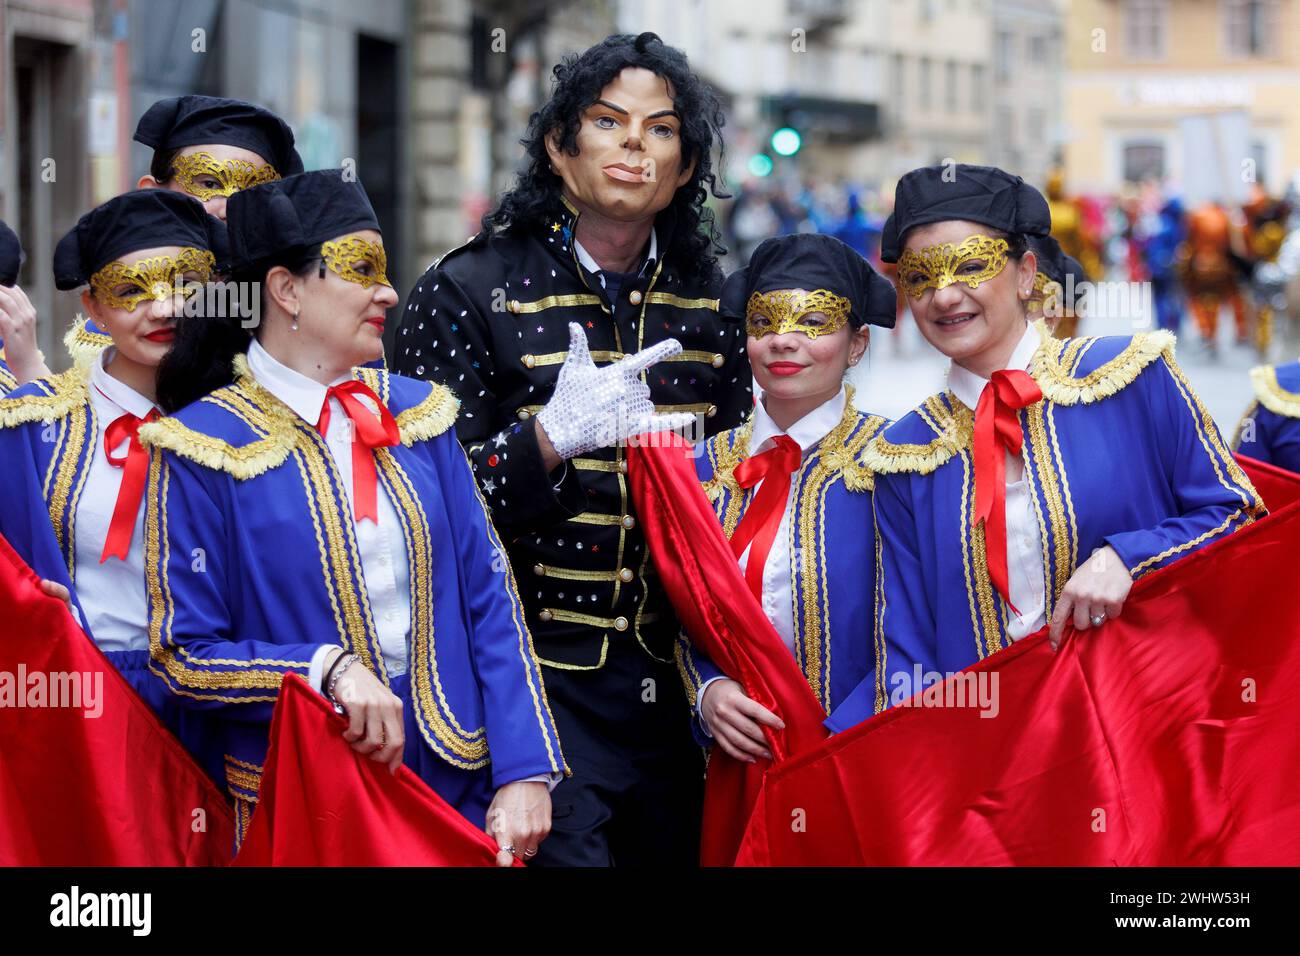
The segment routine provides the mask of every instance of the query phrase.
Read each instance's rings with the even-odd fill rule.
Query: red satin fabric
[[[377,497],[377,474],[372,449],[397,445],[400,440],[400,431],[392,414],[369,387],[357,380],[350,380],[328,388],[317,429],[323,437],[327,434],[331,416],[330,398],[337,399],[353,425],[352,457],[353,473],[353,499],[355,520],[369,519],[378,522]],[[358,400],[357,396],[366,396],[376,404],[378,412],[373,412]]]
[[[822,709],[790,653],[763,614],[760,605],[742,577],[736,559],[699,482],[689,447],[680,438],[659,436],[629,443],[628,476],[638,515],[659,574],[681,622],[696,643],[724,673],[740,682],[748,696],[777,714],[786,725],[782,731],[763,728],[776,762],[814,747],[827,737]],[[701,860],[704,865],[731,866],[747,829],[769,763],[743,764],[715,748],[711,756],[705,797]]]
[[[235,865],[249,866],[494,866],[497,845],[445,802],[404,764],[394,776],[387,768],[356,753],[341,737],[347,724],[320,695],[313,692],[298,676],[290,674],[283,680],[272,723],[271,739],[257,805]]]
[[[762,480],[762,485],[730,539],[732,553],[738,562],[752,542],[752,547],[745,571],[745,579],[755,598],[761,602],[764,568],[788,501],[792,473],[799,467],[802,457],[799,445],[787,435],[775,436],[773,447],[740,463],[734,470],[734,477],[742,488],[752,488]]]
[[[1005,453],[1020,456],[1023,440],[1018,411],[1042,399],[1041,389],[1027,372],[1016,370],[995,371],[981,393],[976,409],[974,429],[975,496],[976,502],[973,524],[984,522],[987,562],[991,582],[1014,613],[1020,614],[1010,600],[1008,570],[1005,503],[1006,494]]]
[[[5,610],[5,632],[0,643],[0,671],[16,677],[21,663],[28,674],[102,673],[102,713],[92,719],[83,708],[55,707],[27,708],[0,706],[0,866],[165,866],[225,864],[234,842],[234,821],[227,800],[98,649],[77,626],[61,602],[38,591],[38,578],[0,537],[0,604]],[[194,832],[197,820],[205,820],[206,830]]]
[[[149,453],[138,440],[138,431],[141,425],[156,420],[161,414],[153,408],[143,420],[129,413],[120,416],[107,426],[104,433],[104,450],[110,464],[124,469],[123,475],[100,561],[102,565],[110,556],[125,560],[128,554],[140,503],[144,490],[149,465]],[[120,458],[114,456],[113,450],[129,437],[127,454]]]
[[[785,865],[1300,865],[1300,792],[1294,783],[1300,762],[1300,605],[1290,572],[1300,543],[1300,477],[1242,460],[1275,514],[1136,582],[1121,616],[1096,633],[1069,633],[1058,654],[1050,651],[1042,632],[964,671],[998,681],[997,717],[985,718],[978,707],[894,707],[769,772],[740,860]]]

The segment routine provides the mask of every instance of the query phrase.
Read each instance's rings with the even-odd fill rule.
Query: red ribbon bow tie
[[[352,424],[353,436],[352,452],[354,517],[358,522],[365,518],[378,523],[377,498],[377,475],[372,449],[399,444],[400,432],[394,417],[371,389],[358,380],[350,380],[328,388],[317,428],[322,437],[327,435],[331,416],[330,398],[337,399]],[[360,402],[357,396],[366,396],[373,401],[378,411],[373,411]]]
[[[159,419],[160,413],[155,408],[143,419],[128,413],[122,415],[109,424],[104,433],[104,452],[110,464],[124,470],[100,561],[102,565],[110,556],[125,560],[128,555],[140,502],[143,495],[148,468],[149,452],[139,443],[138,432],[141,425]],[[128,438],[129,442],[127,453],[122,458],[114,457],[113,450]]]
[[[975,485],[976,504],[973,527],[984,521],[986,557],[991,581],[1011,610],[1019,615],[1009,595],[1007,551],[1005,453],[1020,455],[1023,439],[1018,411],[1043,399],[1041,388],[1026,371],[1002,370],[994,373],[981,393],[976,410],[974,431]]]
[[[748,546],[752,545],[745,573],[746,581],[755,597],[761,601],[764,567],[787,503],[792,474],[801,464],[802,454],[799,445],[786,434],[774,438],[775,446],[740,463],[734,470],[734,477],[742,488],[750,488],[762,481],[762,485],[730,539],[733,554],[739,560]]]

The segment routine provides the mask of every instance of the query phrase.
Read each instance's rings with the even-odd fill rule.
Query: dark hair
[[[180,148],[155,150],[149,168],[149,175],[161,185],[170,181],[174,174],[173,162]]]
[[[674,233],[665,252],[687,279],[711,279],[719,273],[717,257],[727,251],[721,242],[712,211],[705,206],[710,191],[718,199],[730,195],[719,190],[722,177],[715,173],[711,152],[716,137],[719,149],[719,166],[724,156],[721,129],[725,121],[720,102],[711,88],[692,71],[682,51],[665,45],[655,33],[647,32],[637,35],[612,35],[579,55],[570,55],[554,67],[551,98],[531,116],[525,138],[521,141],[528,159],[514,187],[503,196],[497,208],[483,217],[482,224],[487,231],[534,228],[554,219],[561,212],[561,178],[551,170],[545,139],[558,131],[559,146],[571,155],[578,155],[577,138],[582,112],[599,98],[602,90],[625,68],[643,67],[668,81],[682,125],[682,163],[697,162],[691,179],[678,188],[669,207],[675,214]]]
[[[199,314],[182,316],[178,322],[175,340],[159,366],[156,392],[158,404],[166,414],[171,414],[212,392],[234,381],[233,360],[236,355],[246,352],[254,335],[253,330],[243,326],[239,309],[219,309],[216,315]],[[283,266],[296,276],[307,276],[320,260],[319,249],[289,251],[254,269],[235,274],[230,279],[238,290],[258,288],[260,297],[260,316],[266,316],[267,298],[265,276],[274,266]]]

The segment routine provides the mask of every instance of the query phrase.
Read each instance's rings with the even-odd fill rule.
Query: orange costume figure
[[[1212,348],[1217,339],[1218,316],[1222,303],[1226,300],[1232,307],[1238,342],[1247,341],[1247,321],[1246,308],[1233,255],[1234,229],[1227,212],[1220,204],[1212,202],[1191,211],[1187,220],[1187,239],[1180,257],[1181,275],[1191,309],[1203,338]]]

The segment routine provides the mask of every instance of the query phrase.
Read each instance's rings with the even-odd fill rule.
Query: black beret
[[[883,229],[881,254],[882,262],[898,262],[906,232],[914,227],[941,221],[964,220],[980,223],[1005,232],[1032,235],[1050,234],[1050,213],[1046,198],[1022,179],[995,167],[960,164],[941,164],[912,170],[901,178],[896,187],[894,208]]]
[[[225,228],[222,222],[206,212],[202,204],[192,197],[172,190],[156,188],[132,191],[113,198],[85,214],[57,245],[53,263],[56,287],[64,291],[86,284],[91,276],[106,264],[134,251],[163,246],[191,247],[211,251],[215,257],[217,271],[224,271],[228,254]]]
[[[367,229],[381,231],[375,212],[361,183],[340,169],[308,172],[241,190],[230,197],[227,206],[227,225],[230,243],[232,268],[237,271],[255,269],[286,253],[306,250],[343,235]]]
[[[742,322],[746,316],[748,301],[753,293],[788,289],[827,290],[848,299],[851,304],[850,322],[856,329],[867,323],[892,329],[896,320],[897,295],[893,285],[875,271],[867,260],[841,240],[825,234],[797,234],[765,239],[754,251],[747,266],[734,272],[725,281],[720,298],[719,313],[723,318]]]
[[[203,144],[217,144],[241,147],[257,153],[283,177],[303,172],[303,164],[295,148],[292,130],[279,116],[263,108],[244,101],[199,95],[185,95],[160,100],[153,104],[140,119],[134,136],[135,140],[158,151]]]
[[[7,224],[0,220],[0,285],[7,286],[14,286],[18,273],[26,257],[17,236]]]

